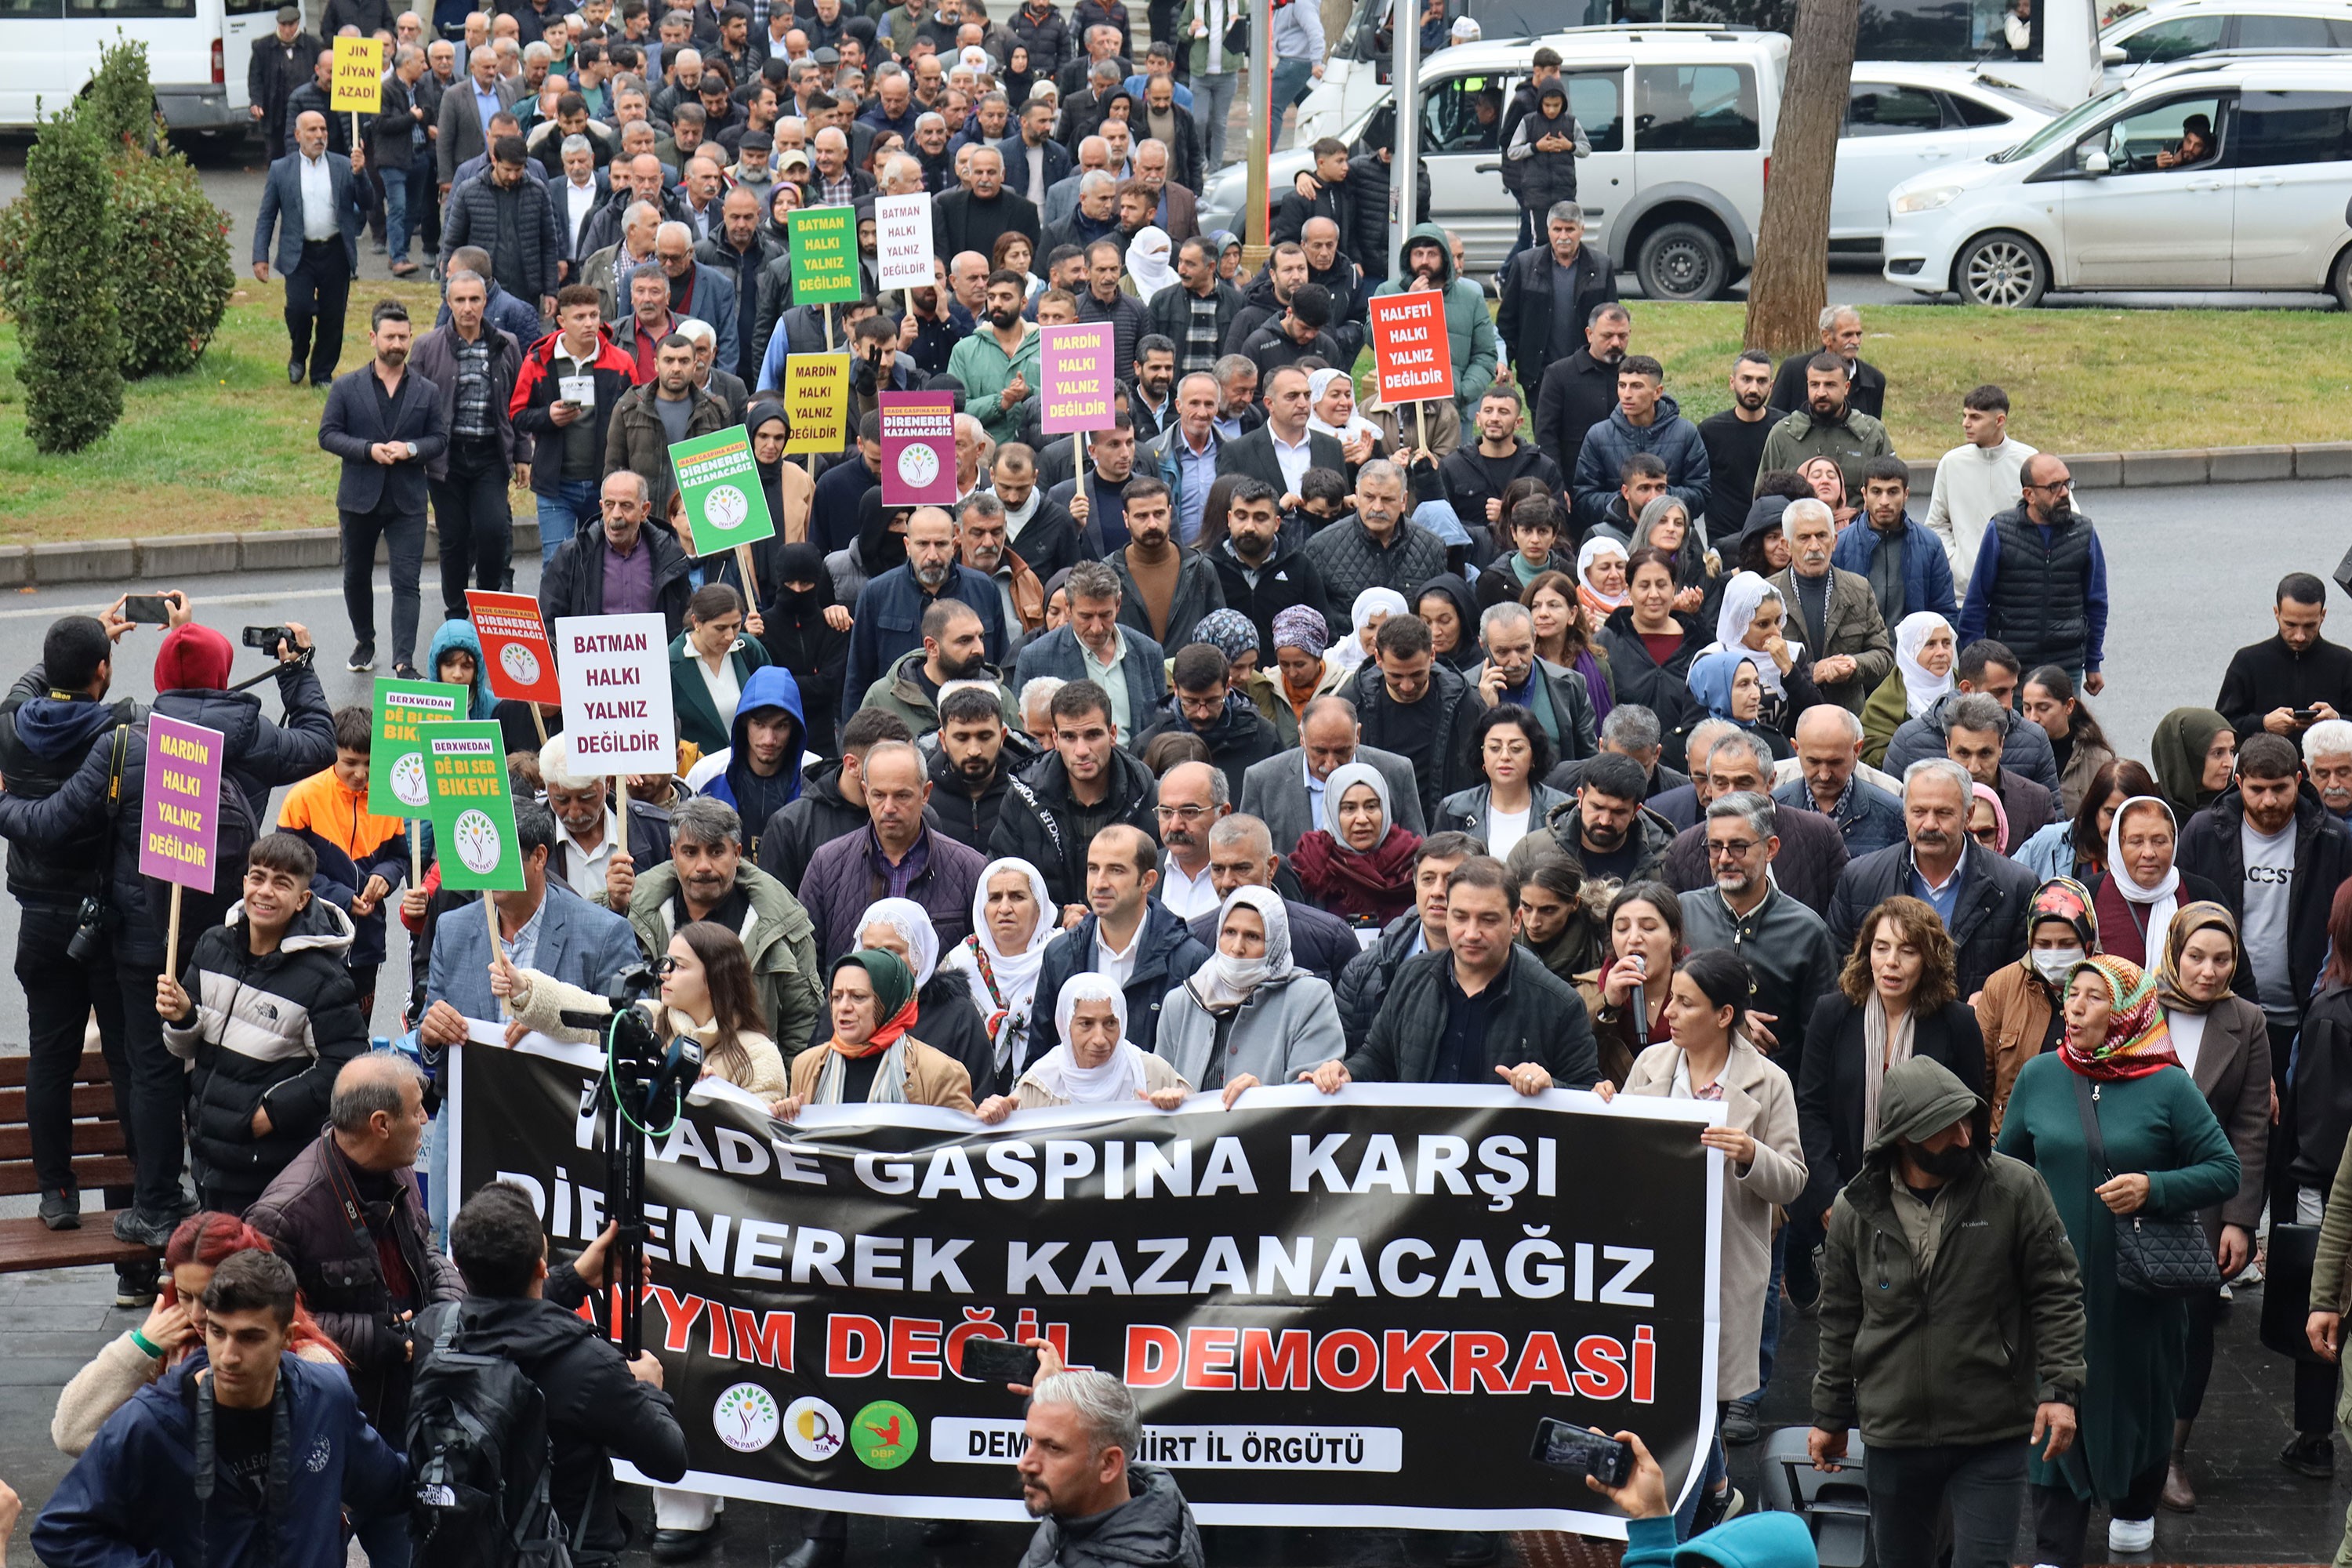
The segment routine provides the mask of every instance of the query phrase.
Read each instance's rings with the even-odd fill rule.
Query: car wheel
[[[1645,296],[1656,300],[1696,301],[1718,298],[1729,285],[1733,267],[1721,241],[1709,228],[1694,222],[1675,222],[1661,226],[1644,237],[1639,248],[1635,268]]]
[[[2330,275],[2329,289],[2336,300],[2340,310],[2352,312],[2352,248],[2347,248],[2336,260]]]
[[[1954,289],[1965,303],[2008,309],[2031,309],[2040,304],[2048,286],[2048,263],[2042,252],[2032,240],[2013,231],[1993,231],[1972,239],[1961,251],[1953,269]]]

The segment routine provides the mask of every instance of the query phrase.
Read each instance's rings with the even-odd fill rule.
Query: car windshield
[[[2085,123],[2112,109],[2122,97],[2125,89],[2117,87],[2096,97],[2047,124],[2018,144],[1989,157],[1988,163],[2000,163],[2033,156],[2050,148],[2071,141]]]

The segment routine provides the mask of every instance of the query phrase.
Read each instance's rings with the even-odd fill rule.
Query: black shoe
[[[1721,1439],[1727,1446],[1742,1447],[1757,1442],[1761,1435],[1756,1404],[1752,1401],[1742,1400],[1731,1403],[1727,1407],[1721,1425]]]
[[[783,1561],[780,1568],[841,1568],[845,1560],[845,1538],[807,1539],[791,1552]]]
[[[1498,1532],[1465,1531],[1454,1534],[1444,1561],[1447,1568],[1482,1568],[1499,1560],[1502,1538]]]
[[[371,671],[375,668],[376,658],[375,646],[372,640],[362,640],[356,645],[347,663],[347,669],[354,673],[363,673]]]
[[[1691,1535],[1695,1537],[1716,1528],[1741,1512],[1745,1502],[1743,1496],[1736,1488],[1727,1485],[1722,1492],[1703,1489],[1694,1515]]]
[[[1815,1252],[1810,1247],[1790,1247],[1785,1261],[1783,1282],[1788,1300],[1801,1313],[1810,1313],[1818,1306],[1821,1284]]]
[[[299,359],[289,360],[289,385],[299,386],[305,379],[306,368],[304,362]]]
[[[2280,1462],[2291,1470],[2310,1479],[2329,1479],[2335,1475],[2335,1458],[2332,1437],[2326,1435],[2310,1435],[2297,1434],[2279,1454]]]
[[[398,679],[409,681],[420,681],[425,679],[417,668],[412,664],[404,661],[395,665],[395,674]]]
[[[114,1304],[119,1309],[134,1310],[152,1306],[158,1295],[159,1269],[153,1259],[116,1266],[117,1284]]]
[[[119,1212],[113,1224],[113,1233],[117,1240],[162,1251],[181,1222],[195,1212],[194,1204],[183,1201],[171,1209],[161,1213],[134,1207]]]
[[[40,1194],[39,1218],[46,1227],[52,1232],[80,1228],[79,1201],[77,1188],[68,1186],[60,1189],[45,1190]]]
[[[715,1525],[706,1530],[657,1529],[653,1531],[650,1542],[651,1555],[656,1562],[669,1563],[690,1561],[706,1553],[719,1532]]]

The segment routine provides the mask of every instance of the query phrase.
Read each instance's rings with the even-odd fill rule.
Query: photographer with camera
[[[1631,1452],[1630,1474],[1622,1485],[1612,1485],[1588,1472],[1583,1484],[1610,1500],[1628,1517],[1627,1542],[1621,1568],[1817,1568],[1819,1554],[1805,1522],[1793,1513],[1766,1512],[1738,1519],[1679,1542],[1664,1472],[1642,1438],[1632,1431],[1619,1431],[1612,1438]]]
[[[186,1086],[184,1066],[166,1049],[154,1004],[165,948],[165,909],[139,871],[147,729],[142,722],[120,728],[118,740],[90,744],[77,770],[44,795],[10,789],[0,795],[0,837],[46,858],[58,846],[100,842],[111,826],[111,847],[102,851],[104,894],[92,896],[76,914],[83,952],[67,956],[80,963],[105,952],[100,940],[110,942],[130,1083],[131,1118],[125,1124],[136,1172],[135,1201],[113,1223],[117,1238],[160,1250],[180,1220],[194,1209],[179,1184]],[[219,855],[231,862],[244,855],[271,790],[326,767],[335,756],[331,715],[313,671],[309,633],[298,624],[268,629],[279,662],[276,674],[286,710],[282,726],[263,719],[257,697],[227,689],[234,650],[222,633],[193,623],[194,605],[178,595],[154,668],[155,712],[219,731],[225,739]],[[181,930],[191,936],[222,921],[238,889],[226,885],[212,895],[189,892],[183,900]]]
[[[878,408],[878,394],[920,389],[925,379],[910,356],[901,353],[898,319],[886,312],[863,318],[851,331],[853,415],[857,421]]]

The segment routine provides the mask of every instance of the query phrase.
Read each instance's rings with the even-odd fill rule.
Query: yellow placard
[[[333,40],[331,108],[336,111],[378,112],[382,105],[382,79],[385,69],[384,43],[382,39],[339,37]]]
[[[787,355],[782,399],[792,431],[785,450],[789,453],[840,452],[847,443],[847,420],[851,386],[851,360],[847,354]]]

